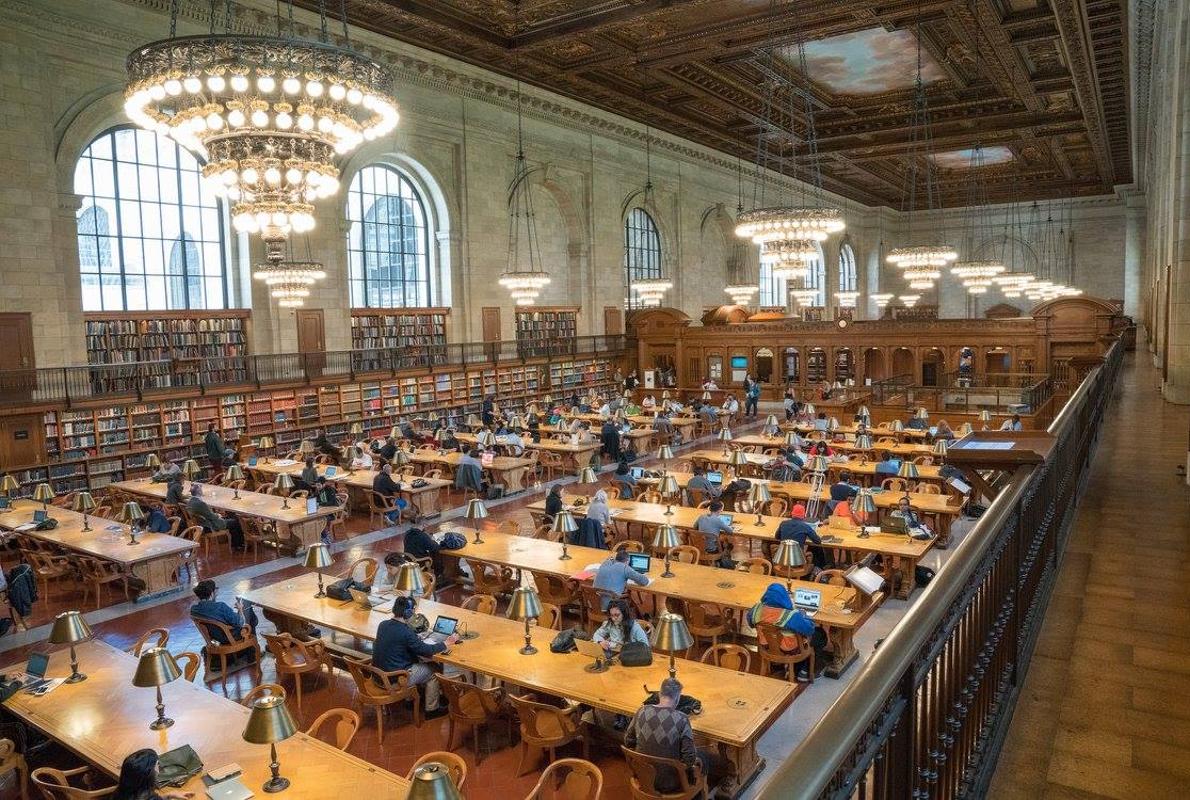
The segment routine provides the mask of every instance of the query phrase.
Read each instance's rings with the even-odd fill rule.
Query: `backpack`
[[[454,550],[462,549],[466,546],[467,540],[463,535],[457,532],[452,531],[445,534],[440,544],[441,549]]]
[[[582,629],[576,626],[558,633],[550,643],[550,651],[554,653],[568,653],[577,649],[575,642],[576,637],[586,640],[590,640],[590,636]]]

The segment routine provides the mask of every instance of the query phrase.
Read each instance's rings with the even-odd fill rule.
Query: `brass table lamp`
[[[796,430],[791,430],[786,433],[784,442],[787,447],[796,447],[799,441],[799,438]]]
[[[263,452],[265,463],[270,463],[270,454],[264,451],[270,450],[275,447],[275,441],[273,437],[265,435],[260,437],[257,444],[257,448]]]
[[[440,762],[428,762],[417,768],[412,778],[407,800],[462,800],[462,796],[451,778],[448,767]]]
[[[471,521],[475,534],[474,544],[483,544],[480,532],[479,521],[488,517],[489,513],[483,501],[474,498],[468,501],[464,517]]]
[[[33,496],[34,501],[43,502],[43,511],[48,514],[48,503],[54,499],[55,495],[54,491],[48,483],[39,483],[35,488]]]
[[[659,615],[651,636],[652,649],[669,653],[669,677],[673,680],[676,676],[675,653],[689,648],[695,643],[682,615],[666,611]]]
[[[139,504],[135,501],[125,502],[120,513],[120,519],[124,522],[129,525],[130,533],[130,538],[129,545],[138,545],[141,543],[136,538],[140,521],[144,519],[145,515]]]
[[[743,450],[735,450],[730,453],[728,457],[727,462],[733,469],[735,476],[739,477],[741,467],[747,466],[749,463],[747,455]]]
[[[568,535],[578,530],[578,525],[571,511],[564,509],[557,513],[551,526],[551,532],[560,534],[560,541],[562,545],[562,554],[558,560],[571,560],[572,556],[568,552]]]
[[[829,461],[825,456],[817,455],[809,458],[806,467],[811,471],[817,473],[825,473],[829,468]]]
[[[0,480],[0,493],[2,493],[7,497],[11,498],[14,493],[19,491],[20,485],[18,481],[10,474],[5,474]]]
[[[55,618],[48,641],[52,644],[70,644],[71,674],[65,681],[71,684],[86,680],[86,675],[78,671],[78,663],[75,648],[76,644],[90,640],[93,635],[91,630],[79,611],[68,611],[58,614]]]
[[[233,464],[226,468],[225,477],[226,481],[229,482],[244,480],[244,474],[242,469],[239,464]],[[233,498],[239,501],[238,487],[233,487]]]
[[[766,483],[757,482],[752,484],[749,490],[749,499],[756,514],[756,526],[762,525],[762,505],[772,499],[771,491]]]
[[[394,590],[408,592],[408,596],[413,600],[417,594],[424,594],[425,586],[422,575],[421,565],[415,562],[407,562],[400,565],[394,584]]]
[[[507,614],[510,619],[524,621],[525,646],[518,651],[521,655],[531,655],[539,652],[532,644],[530,620],[537,618],[542,614],[542,607],[541,602],[536,590],[528,586],[519,586],[514,590]]]
[[[89,524],[88,513],[95,508],[97,504],[90,492],[82,491],[75,497],[74,506],[74,510],[83,514],[83,526],[82,531],[87,532],[94,530]]]
[[[577,483],[582,484],[594,484],[598,482],[598,476],[596,471],[592,467],[588,466],[579,470],[577,477]]]
[[[919,476],[918,466],[909,460],[902,461],[897,473],[898,477],[909,479],[917,479]]]
[[[727,442],[731,441],[733,437],[730,429],[725,426],[718,432],[717,439],[723,442],[723,454],[727,456],[728,450]]]
[[[666,501],[666,509],[665,516],[672,516],[672,500],[673,496],[680,492],[680,488],[675,477],[670,474],[663,474],[658,486],[658,491]]]
[[[146,456],[145,465],[151,471],[155,471],[160,468],[161,462],[159,456],[155,453],[151,453]]]
[[[864,527],[864,522],[872,519],[877,509],[871,489],[863,488],[851,500],[850,508],[854,519],[859,529],[858,538],[869,538],[870,535]]]
[[[773,559],[773,565],[787,568],[786,577],[786,588],[792,595],[792,570],[804,566],[806,563],[804,551],[795,540],[787,539],[780,542]]]
[[[201,473],[201,469],[194,459],[187,459],[181,468],[181,472],[187,480],[195,480],[197,476]]]
[[[251,709],[250,715],[242,736],[245,741],[255,744],[269,744],[271,749],[271,778],[263,784],[263,792],[274,793],[282,791],[290,785],[290,781],[279,774],[280,766],[277,755],[276,743],[288,739],[297,732],[297,726],[286,705],[283,696],[271,695],[257,699]]]
[[[274,488],[280,493],[283,499],[282,509],[288,509],[288,493],[293,488],[294,484],[292,477],[287,473],[281,472],[275,478],[273,484]]]
[[[672,525],[666,524],[657,526],[652,543],[653,548],[664,549],[664,571],[660,577],[664,578],[672,578],[674,574],[671,569],[670,549],[681,544],[677,529]]]
[[[165,709],[161,687],[179,678],[182,673],[173,656],[164,647],[153,647],[143,652],[139,658],[132,682],[133,686],[144,688],[156,688],[157,719],[149,725],[151,730],[161,730],[173,726],[174,720],[165,716]]]
[[[656,453],[656,458],[662,462],[662,474],[664,475],[667,469],[668,461],[674,457],[674,454],[671,446],[667,444],[663,444],[658,449]]]
[[[326,596],[324,587],[322,570],[332,565],[333,560],[328,547],[325,543],[319,542],[308,546],[303,566],[316,571],[318,583],[318,591],[314,597],[321,598]]]
[[[856,437],[855,444],[855,448],[862,450],[871,450],[873,445],[872,437],[868,434],[861,434]]]

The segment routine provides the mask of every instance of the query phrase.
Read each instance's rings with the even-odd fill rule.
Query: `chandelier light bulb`
[[[276,87],[276,82],[273,76],[269,74],[262,74],[257,80],[257,89],[263,93],[269,94],[275,91]]]
[[[226,87],[226,81],[221,75],[215,74],[208,77],[206,82],[208,90],[214,93],[220,93],[224,91]]]
[[[183,82],[183,87],[187,93],[192,94],[198,93],[202,88],[202,81],[196,76],[188,76]]]
[[[166,94],[172,96],[178,96],[182,91],[183,83],[175,78],[172,78],[164,82],[163,87]]]
[[[267,113],[261,110],[257,110],[252,113],[251,118],[252,125],[258,128],[263,128],[267,126],[269,121],[269,118]]]

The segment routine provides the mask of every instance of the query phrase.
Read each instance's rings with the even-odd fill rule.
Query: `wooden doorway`
[[[298,351],[304,355],[308,375],[319,375],[325,366],[325,345],[324,318],[322,309],[297,309],[295,313],[298,341]]]
[[[4,464],[6,469],[12,469],[44,462],[44,431],[39,414],[0,418],[0,463]]]
[[[481,311],[482,333],[482,341],[487,342],[497,342],[501,340],[501,309],[498,307],[483,307]]]
[[[622,308],[614,307],[604,307],[605,335],[610,336],[617,336],[623,334],[623,323]]]
[[[0,342],[5,343],[0,349],[0,389],[5,395],[18,400],[31,398],[37,382],[33,342],[31,313],[0,313]]]

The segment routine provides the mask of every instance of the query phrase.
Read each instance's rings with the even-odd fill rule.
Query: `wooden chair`
[[[939,495],[941,494],[941,487],[937,484],[924,481],[921,481],[914,484],[911,492],[924,494]]]
[[[497,604],[497,599],[491,595],[483,594],[474,594],[461,604],[461,608],[483,614],[492,615],[496,614]]]
[[[366,658],[355,658],[345,655],[344,660],[357,688],[356,702],[376,709],[378,730],[378,742],[382,745],[384,729],[383,721],[385,709],[391,705],[404,702],[411,702],[415,727],[420,727],[423,719],[421,699],[417,687],[409,682],[409,674],[407,670],[383,671],[370,664]]]
[[[115,583],[122,584],[126,602],[129,598],[129,576],[114,562],[104,559],[79,556],[77,561],[84,590],[83,603],[85,603],[92,590],[94,591],[97,611],[101,606],[101,591],[103,587]]]
[[[48,587],[51,580],[58,581],[72,577],[75,573],[75,568],[68,558],[45,551],[37,550],[23,550],[26,561],[30,564],[35,576],[42,584],[42,592],[41,597],[48,600],[49,596],[49,591]]]
[[[167,516],[167,522],[170,527],[165,533],[165,535],[173,536],[177,536],[181,526],[182,520],[180,516]]]
[[[846,586],[848,585],[847,581],[844,576],[846,571],[840,569],[826,569],[819,572],[816,578],[816,582],[829,585]]]
[[[259,560],[259,551],[260,547],[278,546],[279,542],[273,523],[256,517],[246,516],[241,519],[245,545],[252,548],[254,562]]]
[[[45,800],[89,800],[93,798],[107,797],[113,795],[117,787],[113,786],[97,790],[86,790],[73,787],[69,784],[69,779],[88,773],[91,767],[85,766],[65,771],[46,767],[35,769],[30,776],[32,782],[40,791]]]
[[[378,563],[377,559],[370,557],[362,557],[353,562],[348,569],[339,576],[341,578],[350,578],[354,579],[359,568],[364,568],[359,582],[370,586],[373,584],[378,567]]]
[[[515,775],[519,776],[525,774],[531,748],[537,748],[548,753],[549,762],[557,761],[556,749],[575,741],[581,741],[583,758],[588,758],[588,745],[580,705],[569,705],[563,708],[538,702],[531,693],[521,696],[509,696],[509,701],[520,718],[521,756]]]
[[[192,580],[198,576],[198,547],[203,531],[201,526],[190,526],[179,532],[179,538],[183,538],[195,543],[193,548],[181,554],[178,566],[179,572],[184,566],[187,572],[187,579]]]
[[[908,492],[908,484],[906,480],[896,477],[890,477],[885,479],[881,482],[881,486],[885,491]]]
[[[723,608],[715,604],[695,601],[686,601],[686,620],[688,628],[694,639],[695,643],[701,638],[710,638],[712,646],[718,645],[718,637],[730,633],[732,619]]]
[[[616,543],[612,550],[613,554],[622,550],[632,553],[641,553],[645,551],[645,547],[643,543],[634,539],[627,539]]]
[[[639,502],[657,504],[661,504],[664,502],[661,494],[653,489],[647,487],[638,492],[636,499]]]
[[[677,561],[682,563],[697,564],[699,560],[702,550],[692,545],[679,545],[669,549],[669,554],[671,561]]]
[[[25,758],[16,748],[16,744],[12,739],[0,739],[0,775],[6,775],[11,772],[17,772],[17,779],[21,800],[28,800],[28,791],[29,769]]]
[[[727,669],[745,673],[750,672],[751,654],[744,646],[723,643],[725,644],[714,644],[705,651],[700,660],[704,663]]]
[[[517,586],[516,575],[511,568],[478,561],[467,560],[472,569],[474,588],[476,593],[489,595],[497,598],[502,595],[511,593]]]
[[[505,693],[503,687],[484,688],[457,678],[449,678],[443,675],[438,675],[439,685],[448,707],[448,727],[446,747],[452,751],[456,748],[455,739],[456,725],[471,729],[476,765],[483,759],[480,744],[480,728],[503,716],[512,724],[504,705]],[[508,734],[511,740],[511,727]]]
[[[185,651],[175,655],[175,660],[179,665],[182,670],[183,677],[187,682],[192,682],[195,678],[201,665],[201,656],[197,653],[190,651]]]
[[[257,641],[250,628],[246,624],[237,632],[233,632],[231,627],[219,621],[200,617],[192,614],[190,618],[205,640],[204,682],[209,683],[218,677],[225,692],[230,657],[246,652],[252,656],[252,660],[235,665],[236,670],[252,666],[259,675],[260,669],[261,650]],[[220,665],[217,675],[212,675],[211,666],[214,659],[218,659]],[[220,631],[228,644],[222,643],[212,635],[214,630]]]
[[[150,629],[141,635],[128,652],[134,656],[139,657],[152,638],[157,640],[151,644],[152,647],[166,647],[170,635],[168,629],[158,627]]]
[[[527,796],[525,800],[600,800],[603,782],[602,772],[596,765],[585,759],[565,758],[553,762],[544,770],[538,782]]]
[[[562,609],[578,603],[577,584],[573,581],[557,575],[535,571],[531,571],[538,595],[542,602],[550,603]]]
[[[621,748],[630,770],[630,789],[634,800],[692,800],[697,797],[709,797],[707,778],[702,769],[701,762],[696,762],[695,767],[689,768],[679,760],[651,756],[622,746]],[[677,792],[662,792],[656,789],[658,778],[664,782],[675,781],[677,785]]]
[[[565,469],[562,457],[556,453],[542,451],[540,458],[540,465],[547,482],[555,479],[558,473],[565,472]],[[562,437],[562,441],[568,441],[568,437]]]
[[[361,718],[355,711],[345,708],[332,708],[322,713],[307,729],[306,734],[314,738],[319,738],[323,728],[332,725],[333,743],[338,749],[346,751],[360,726]]]
[[[770,623],[762,623],[756,626],[761,673],[767,676],[772,672],[774,667],[786,667],[789,682],[796,682],[796,669],[799,664],[806,663],[809,676],[809,683],[813,683],[815,671],[814,651],[807,637],[780,629]],[[796,648],[792,650],[782,649],[782,641],[796,641]]]
[[[762,514],[766,516],[784,517],[787,516],[789,507],[788,502],[785,498],[773,498],[762,505]]]
[[[786,578],[799,579],[804,577],[812,571],[814,567],[813,559],[808,548],[805,548],[803,554],[805,563],[800,567],[785,567],[778,565],[773,565],[773,569],[772,574],[777,577]]]
[[[591,584],[583,583],[578,586],[581,608],[586,627],[591,630],[597,627],[608,618],[602,604],[603,593],[596,589]]]
[[[424,755],[415,762],[406,775],[406,780],[412,780],[417,770],[424,765],[430,763],[437,763],[443,765],[446,769],[457,789],[461,789],[467,776],[467,767],[463,758],[452,752],[442,751],[435,751]]]
[[[560,630],[560,626],[562,614],[558,606],[548,603],[541,603],[542,611],[540,615],[536,620],[536,625],[540,627],[556,630]]]
[[[401,512],[395,497],[389,497],[373,491],[368,491],[369,526],[373,524],[378,516],[383,521],[382,528],[392,524],[400,525],[401,521]],[[386,516],[394,512],[397,516],[395,523],[389,523]]]
[[[533,538],[542,540],[560,542],[562,533],[552,531],[552,520],[537,525],[533,533]]]
[[[210,553],[210,546],[213,541],[217,542],[221,541],[227,544],[229,558],[232,553],[231,546],[230,531],[226,529],[222,530],[207,530],[199,526],[202,530],[201,540],[204,547],[204,557],[209,563]]]
[[[289,499],[299,500],[303,501],[307,499],[309,494],[308,490],[295,490],[290,492]]]
[[[768,575],[772,574],[773,566],[766,558],[757,556],[745,559],[737,563],[736,568],[738,571],[749,572],[755,574]]]
[[[334,669],[329,651],[319,638],[308,641],[297,640],[287,632],[275,635],[264,634],[267,648],[274,656],[278,679],[291,674],[294,678],[299,715],[302,710],[302,676],[312,673],[318,677],[325,666],[328,688],[333,688]]]
[[[240,700],[240,704],[251,709],[255,701],[263,697],[269,697],[274,696],[282,698],[283,700],[287,699],[287,693],[282,685],[274,683],[263,683],[254,687],[245,694]]]

